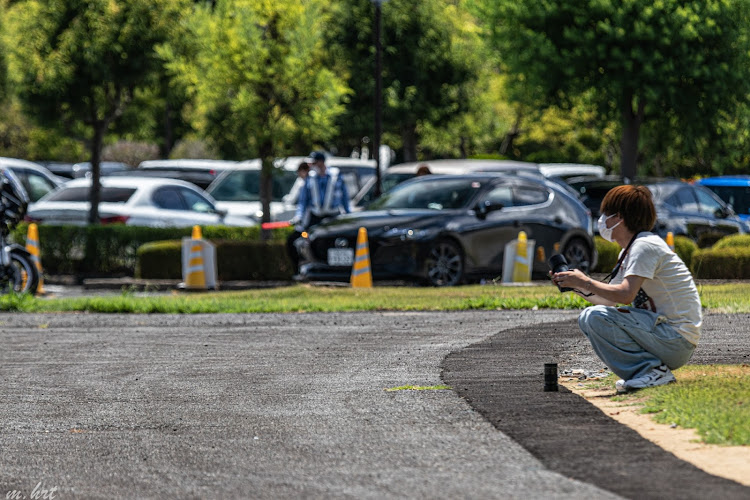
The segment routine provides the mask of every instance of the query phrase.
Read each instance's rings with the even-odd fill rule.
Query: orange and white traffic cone
[[[36,294],[42,294],[46,293],[43,287],[43,274],[40,255],[40,249],[38,227],[36,223],[31,223],[28,228],[26,242],[26,249],[31,255],[32,261],[38,272],[39,278],[37,290]]]
[[[355,256],[350,281],[352,288],[360,287],[367,288],[372,288],[372,280],[367,233],[366,228],[360,227],[358,233]]]

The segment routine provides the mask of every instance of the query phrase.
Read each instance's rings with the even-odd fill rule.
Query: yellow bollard
[[[668,232],[666,236],[666,242],[669,247],[673,252],[675,248],[674,240],[674,236],[672,232]]]
[[[524,231],[520,231],[518,235],[516,246],[516,253],[513,268],[513,282],[530,282],[530,269],[528,259],[528,242],[527,235]]]
[[[372,288],[372,279],[369,254],[369,250],[367,232],[365,228],[361,227],[358,232],[357,242],[355,256],[350,281],[352,288]]]
[[[203,258],[202,247],[198,241],[191,243],[188,265],[185,280],[185,287],[191,289],[206,289],[206,280],[204,262]],[[192,230],[192,240],[202,240],[201,226],[195,225]]]
[[[28,228],[26,242],[26,249],[31,255],[32,260],[39,274],[39,280],[37,290],[37,294],[44,294],[43,283],[42,268],[40,254],[40,249],[38,227],[36,223],[31,223]]]

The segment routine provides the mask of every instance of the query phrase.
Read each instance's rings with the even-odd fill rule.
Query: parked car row
[[[657,221],[653,231],[664,238],[670,231],[673,235],[683,235],[696,240],[704,233],[712,233],[731,234],[748,232],[748,227],[722,199],[706,187],[673,179],[641,179],[634,182],[647,186],[652,193],[657,214]],[[622,183],[618,176],[591,178],[578,178],[569,180],[570,186],[579,193],[581,201],[590,209],[594,218],[598,218],[601,201],[610,189]]]
[[[111,162],[103,162],[101,166],[102,202],[99,209],[103,223],[123,222],[133,225],[165,226],[172,225],[217,224],[251,226],[258,224],[262,216],[260,197],[261,162],[257,159],[242,162],[211,160],[160,160],[142,162],[136,170]],[[85,224],[89,210],[90,164],[56,165],[57,169],[74,178],[56,176],[37,163],[13,159],[0,159],[0,167],[13,169],[31,196],[32,203],[29,209],[28,219],[57,224]],[[292,157],[278,160],[273,177],[271,209],[273,220],[287,220],[293,216],[295,204],[286,197],[296,179],[296,167],[306,157]],[[330,157],[327,164],[339,171],[351,193],[356,193],[362,185],[375,175],[375,161]],[[201,201],[187,202],[186,182],[192,191],[200,194]],[[123,189],[129,190],[133,194],[126,199],[122,198]],[[168,200],[165,193],[182,193]],[[140,182],[149,179],[155,182]],[[120,194],[110,197],[116,191]]]
[[[381,175],[383,195],[374,199],[375,161],[329,157],[326,164],[345,180],[355,213],[329,219],[311,229],[298,246],[306,261],[300,272],[304,279],[348,279],[359,227],[368,229],[373,275],[376,279],[411,278],[435,285],[448,285],[501,275],[505,244],[516,238],[522,229],[536,243],[537,253],[532,272],[537,277],[547,275],[546,257],[561,251],[571,265],[585,270],[595,267],[594,223],[603,195],[622,180],[604,175],[604,168],[595,165],[549,164],[493,160],[441,160],[393,165]],[[156,226],[227,225],[254,226],[261,220],[260,185],[261,161],[234,162],[210,160],[164,160],[143,163],[135,170],[116,165],[102,169],[100,215],[102,223]],[[747,212],[746,196],[750,189],[748,178],[703,181],[693,184],[667,179],[641,179],[653,193],[657,211],[656,233],[665,236],[669,232],[697,239],[705,232],[735,233],[748,231],[746,225],[731,208],[739,205]],[[90,208],[90,167],[80,163],[78,178],[68,181],[29,161],[0,158],[0,168],[13,168],[33,200],[28,212],[29,220],[53,224],[86,225]],[[304,157],[292,157],[276,161],[272,179],[271,220],[290,220],[296,207],[289,193],[299,181],[295,170]],[[417,177],[417,169],[426,165],[432,175]]]

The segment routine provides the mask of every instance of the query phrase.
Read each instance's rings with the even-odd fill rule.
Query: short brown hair
[[[656,221],[656,213],[651,192],[647,187],[639,185],[620,185],[610,190],[602,200],[600,211],[608,216],[617,214],[623,219],[626,227],[632,232],[651,231]]]

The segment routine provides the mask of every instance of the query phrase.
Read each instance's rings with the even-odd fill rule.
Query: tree
[[[9,10],[8,22],[15,45],[11,56],[10,73],[27,113],[44,125],[64,130],[69,134],[85,138],[90,151],[92,168],[91,209],[88,223],[99,223],[98,206],[100,198],[100,160],[105,137],[131,100],[138,89],[149,85],[162,63],[155,51],[156,46],[167,41],[186,2],[182,0],[29,0],[14,4]]]
[[[419,153],[423,159],[442,158],[497,157],[506,132],[511,129],[515,120],[515,111],[507,101],[503,99],[504,76],[499,74],[489,65],[479,70],[476,81],[462,86],[462,106],[464,110],[447,119],[434,124],[424,120],[419,123],[417,130],[419,138]]]
[[[7,66],[5,41],[3,36],[4,32],[3,22],[5,17],[5,0],[0,0],[0,103],[2,103],[6,96],[7,82]]]
[[[687,140],[698,140],[710,133],[722,113],[731,111],[746,102],[750,83],[750,45],[748,41],[748,0],[660,0],[626,0],[619,2],[603,0],[564,1],[473,0],[473,6],[478,17],[483,20],[486,32],[503,58],[504,66],[517,87],[549,104],[564,104],[589,91],[594,91],[596,111],[605,117],[618,117],[621,125],[621,165],[623,178],[633,178],[636,174],[641,126],[648,120],[667,126],[677,125]]]
[[[382,5],[383,87],[383,131],[399,137],[402,143],[404,161],[416,160],[420,125],[425,125],[432,129],[441,127],[458,115],[468,111],[468,88],[478,79],[482,50],[473,19],[462,6],[463,1],[433,0],[390,0]],[[346,114],[341,117],[342,130],[351,145],[359,144],[359,138],[372,134],[374,119],[374,81],[373,8],[371,0],[356,0],[335,3],[337,23],[328,34],[332,57],[339,65],[339,72],[349,76],[349,84],[354,91],[348,103]]]
[[[332,137],[335,132],[334,120],[343,110],[342,97],[349,91],[343,81],[323,65],[325,55],[322,35],[328,19],[325,0],[218,0],[214,6],[197,6],[188,23],[193,45],[184,51],[170,47],[164,50],[165,57],[170,60],[169,68],[193,97],[195,105],[193,120],[198,133],[208,138],[225,158],[242,159],[260,158],[262,162],[261,197],[264,223],[269,221],[274,158],[288,156],[293,145],[303,143],[309,146]]]

